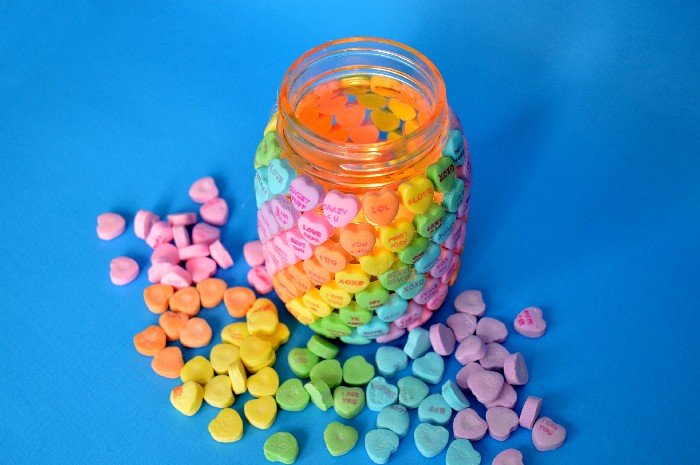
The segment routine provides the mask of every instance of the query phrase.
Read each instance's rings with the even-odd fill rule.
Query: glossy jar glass
[[[321,335],[351,343],[387,342],[400,336],[408,329],[426,322],[443,301],[459,270],[468,216],[471,173],[467,142],[458,119],[447,104],[444,82],[435,66],[419,52],[400,43],[381,39],[360,37],[332,41],[306,52],[289,68],[282,82],[277,110],[268,124],[255,155],[255,192],[258,211],[258,231],[266,256],[265,266],[277,293],[295,317]]]

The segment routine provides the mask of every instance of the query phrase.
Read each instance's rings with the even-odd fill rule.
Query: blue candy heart
[[[365,448],[370,459],[377,464],[386,464],[390,456],[398,449],[399,443],[399,438],[394,432],[387,429],[376,429],[368,432],[365,437]]]
[[[410,425],[410,419],[406,407],[402,405],[390,405],[381,410],[377,417],[376,428],[384,428],[392,431],[402,438],[406,436]]]
[[[399,287],[395,292],[402,298],[408,300],[412,299],[413,297],[421,291],[427,280],[426,276],[420,272],[414,271],[406,282]]]
[[[441,394],[436,393],[425,398],[420,404],[418,408],[418,416],[420,421],[434,424],[445,425],[450,421],[452,410]]]
[[[369,409],[373,411],[379,411],[386,407],[395,403],[398,397],[399,389],[395,386],[387,382],[385,378],[379,376],[372,379],[368,384],[366,390],[366,402]]]
[[[425,328],[417,327],[410,331],[408,335],[407,340],[404,346],[404,351],[411,359],[415,359],[424,355],[431,347],[431,343],[429,333]]]
[[[449,446],[446,455],[446,465],[481,465],[481,456],[473,447],[470,441],[466,439],[455,439]]]
[[[377,349],[375,356],[375,360],[378,371],[382,376],[389,377],[393,377],[400,371],[406,368],[408,358],[405,352],[397,347],[389,346],[382,346]]]
[[[450,406],[454,410],[458,412],[470,406],[470,403],[462,390],[454,381],[449,380],[443,384],[441,392],[444,399]]]
[[[398,396],[399,403],[409,408],[417,408],[421,402],[425,399],[428,394],[429,390],[428,386],[421,380],[410,375],[399,380],[397,384],[399,393]]]
[[[437,262],[439,258],[441,250],[440,246],[431,241],[428,247],[421,258],[415,262],[414,266],[416,271],[419,273],[424,273],[431,269]]]
[[[463,136],[460,130],[453,129],[449,131],[446,143],[442,151],[442,155],[452,158],[452,159],[456,165],[462,165],[464,161],[465,149]]]
[[[385,322],[392,322],[405,313],[408,305],[408,302],[396,294],[391,294],[388,301],[384,304],[376,309],[375,311],[378,318]]]
[[[432,237],[433,241],[438,244],[443,244],[449,236],[456,221],[456,213],[447,213],[443,218],[443,220],[439,227],[436,230]]]
[[[270,191],[268,187],[268,167],[261,167],[256,170],[254,181],[254,190],[256,198],[256,205],[259,209],[263,203],[271,198]]]
[[[360,345],[368,344],[372,342],[372,340],[364,337],[358,334],[357,329],[354,328],[350,335],[340,337],[341,341],[347,344]]]
[[[270,191],[273,195],[280,194],[289,194],[289,187],[292,181],[296,176],[296,171],[291,166],[287,160],[283,158],[275,158],[268,164],[268,186]]]
[[[447,429],[441,426],[428,424],[429,423],[420,423],[414,431],[414,441],[420,453],[427,458],[434,457],[444,450],[449,440],[449,433]]]
[[[361,326],[356,328],[358,335],[362,337],[370,339],[374,339],[382,335],[386,334],[389,330],[389,324],[383,321],[375,315],[367,324]]]
[[[442,378],[444,371],[444,359],[438,354],[432,351],[414,360],[412,367],[412,373],[418,378],[430,384],[437,384]]]

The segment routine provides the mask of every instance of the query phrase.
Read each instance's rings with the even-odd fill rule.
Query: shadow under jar
[[[319,334],[354,344],[389,341],[401,336],[408,329],[424,324],[441,304],[458,273],[468,217],[471,170],[468,148],[459,120],[447,104],[444,83],[437,69],[424,55],[406,45],[383,39],[359,37],[332,41],[304,53],[286,72],[279,95],[278,110],[269,121],[255,155],[255,192],[258,211],[258,232],[266,256],[265,266],[276,291],[290,313]]]

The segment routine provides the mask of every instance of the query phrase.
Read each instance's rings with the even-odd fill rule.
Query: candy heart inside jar
[[[255,155],[255,192],[258,215],[257,227],[265,258],[265,265],[275,290],[290,312],[321,335],[357,344],[388,341],[400,337],[406,329],[423,324],[441,304],[459,271],[468,215],[471,172],[467,143],[459,121],[447,104],[444,83],[435,66],[419,52],[401,44],[380,39],[354,38],[329,42],[302,55],[285,74],[277,108],[266,128]],[[409,309],[416,318],[401,318]]]

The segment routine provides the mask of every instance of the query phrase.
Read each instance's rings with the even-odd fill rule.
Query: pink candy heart
[[[469,336],[474,334],[477,323],[476,317],[470,314],[464,313],[454,313],[447,318],[446,322],[448,327],[452,329],[458,342],[461,342]]]
[[[253,267],[258,266],[263,264],[265,260],[264,255],[262,249],[262,243],[259,241],[251,241],[244,244],[243,249],[243,255],[246,262],[249,266]]]
[[[194,283],[198,283],[203,280],[213,276],[217,270],[217,265],[215,261],[208,257],[195,257],[186,261],[186,270],[190,275]]]
[[[453,431],[455,438],[466,439],[473,441],[481,440],[486,434],[488,427],[487,422],[482,419],[474,409],[467,408],[458,412],[455,416],[453,423]]]
[[[445,356],[451,355],[454,350],[455,344],[455,339],[454,334],[450,328],[441,323],[431,325],[429,332],[430,339],[433,350],[440,355]]]
[[[151,264],[163,263],[167,263],[175,265],[179,264],[180,259],[179,256],[179,252],[177,247],[169,243],[165,243],[159,245],[154,248],[151,257]]]
[[[481,339],[474,335],[470,335],[461,342],[457,348],[455,355],[456,359],[462,364],[465,365],[471,362],[475,362],[481,359],[487,354],[487,350],[486,346]]]
[[[253,267],[248,273],[247,276],[248,283],[255,288],[256,292],[260,294],[266,294],[272,291],[273,288],[271,280],[264,267]]]
[[[483,405],[494,401],[499,397],[505,383],[504,378],[500,373],[488,370],[478,371],[470,375],[467,381],[467,385],[472,393]]]
[[[559,448],[565,442],[566,436],[566,431],[564,427],[554,422],[549,417],[543,417],[538,419],[533,428],[532,435],[533,444],[538,451],[549,451]]]
[[[122,256],[121,257],[117,257],[111,260],[110,265],[110,278],[113,284],[118,285],[125,285],[135,280],[139,273],[139,267],[137,262],[131,258]]]
[[[320,202],[323,197],[324,189],[318,184],[308,175],[301,175],[292,180],[290,187],[290,197],[295,209],[302,212],[308,211],[316,207]]]
[[[511,433],[517,429],[519,422],[518,415],[511,409],[503,407],[494,407],[488,409],[486,413],[486,419],[490,436],[499,441],[504,441],[508,439]]]
[[[303,237],[312,245],[319,245],[327,241],[333,232],[333,227],[324,216],[318,214],[313,212],[306,212],[298,219],[298,228]]]
[[[517,394],[515,390],[512,386],[508,384],[504,384],[501,393],[497,399],[492,402],[485,404],[486,408],[501,407],[512,409],[515,405],[517,401]]]
[[[285,265],[293,265],[299,261],[299,259],[294,252],[294,251],[288,244],[285,239],[283,235],[279,235],[274,238],[272,242],[276,252],[282,259],[285,263]]]
[[[523,455],[519,450],[515,449],[506,449],[497,455],[493,460],[492,465],[524,465],[523,460]]]
[[[171,226],[188,226],[196,223],[197,219],[196,214],[197,213],[189,212],[182,213],[172,214],[167,215],[167,219]]]
[[[229,209],[225,200],[218,197],[207,202],[200,207],[200,215],[206,222],[216,226],[223,226],[228,221],[229,213]]]
[[[173,226],[172,228],[175,245],[178,248],[186,247],[192,244],[191,243],[190,238],[186,226]]]
[[[523,385],[527,383],[529,379],[529,373],[523,356],[519,353],[509,354],[504,360],[503,370],[507,382],[512,385]]]
[[[444,282],[439,285],[437,290],[435,294],[426,304],[426,306],[429,310],[434,311],[440,308],[444,302],[447,296],[449,290],[449,286]]]
[[[420,305],[424,305],[431,299],[435,296],[438,290],[440,283],[439,281],[433,278],[428,278],[421,291],[413,297],[413,301]]]
[[[179,266],[175,265],[169,265],[169,266],[163,275],[160,281],[163,284],[167,284],[172,286],[177,289],[179,289],[190,286],[192,282],[192,279],[190,275],[186,270]]]
[[[280,232],[281,228],[276,218],[272,207],[269,201],[265,201],[261,206],[257,213],[258,220],[260,224],[265,231],[267,236],[270,238]]]
[[[402,328],[406,328],[412,323],[418,320],[421,316],[423,312],[423,308],[418,304],[413,301],[409,301],[408,306],[406,311],[393,322],[397,327]]]
[[[220,241],[221,240],[216,240],[208,246],[210,256],[222,269],[226,269],[230,268],[234,264],[233,260],[228,251],[225,247]]]
[[[527,429],[532,429],[535,423],[538,418],[543,400],[541,398],[533,396],[529,396],[526,400],[522,408],[520,415],[520,425]]]
[[[206,257],[210,255],[209,245],[205,244],[194,244],[179,249],[179,261],[186,261],[192,258],[201,257]]]
[[[124,232],[126,223],[124,218],[122,216],[115,213],[108,212],[98,215],[97,222],[97,234],[100,239],[107,240],[111,240],[119,236]]]
[[[158,221],[152,225],[146,239],[147,244],[151,247],[154,248],[159,245],[165,243],[170,243],[173,239],[173,232],[171,227],[168,222],[164,221]]]
[[[468,380],[471,375],[477,372],[486,370],[478,363],[476,362],[470,362],[458,371],[456,378],[457,384],[463,389],[469,389],[468,384]]]
[[[360,207],[360,203],[356,196],[352,194],[348,194],[335,190],[331,190],[326,196],[323,203],[323,211],[326,218],[331,225],[335,227],[343,227],[350,223],[358,214]]]
[[[213,178],[211,177],[204,177],[199,179],[193,183],[189,190],[189,195],[194,202],[202,204],[206,203],[218,197],[219,191]]]
[[[543,318],[543,313],[541,309],[536,307],[528,307],[521,311],[517,316],[514,322],[514,327],[516,331],[524,336],[531,338],[537,338],[542,336],[546,331],[547,326],[545,321]]]
[[[192,243],[197,244],[210,244],[220,238],[220,229],[214,226],[204,223],[198,223],[193,227],[192,232]]]
[[[508,331],[505,325],[501,321],[488,317],[484,317],[479,320],[476,329],[476,335],[486,344],[493,342],[503,342],[507,337]]]
[[[270,201],[270,206],[277,222],[284,231],[294,227],[300,215],[298,211],[294,209],[292,202],[287,197],[278,195]]]
[[[459,312],[466,313],[479,317],[483,315],[485,311],[485,303],[484,303],[481,291],[475,290],[468,290],[459,294],[455,300],[454,305],[455,309]]]
[[[137,237],[145,240],[149,234],[151,228],[155,223],[159,221],[159,217],[151,212],[146,210],[139,210],[136,214],[134,220],[134,232]]]
[[[285,239],[296,255],[301,260],[306,260],[311,258],[314,252],[314,248],[302,235],[298,228],[294,227],[285,233]]]
[[[383,335],[379,336],[374,340],[378,343],[384,343],[392,341],[398,339],[406,333],[406,330],[397,326],[395,322],[391,322],[389,327],[389,331]]]
[[[486,370],[502,369],[505,359],[509,354],[508,350],[500,344],[495,342],[493,343],[486,344],[486,355],[479,360],[479,362]]]

